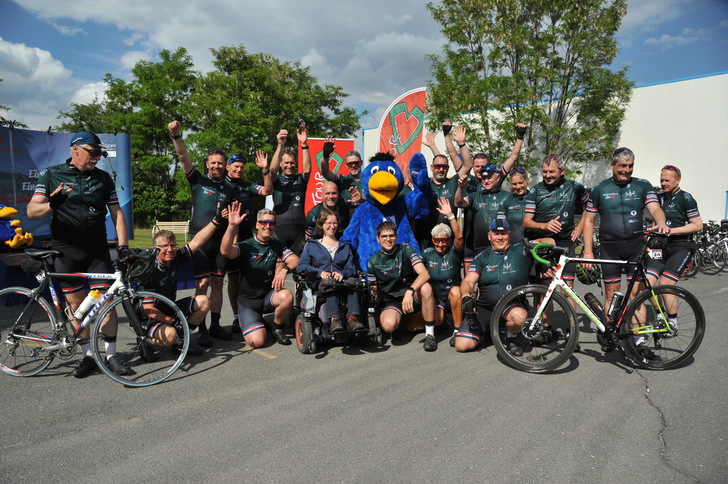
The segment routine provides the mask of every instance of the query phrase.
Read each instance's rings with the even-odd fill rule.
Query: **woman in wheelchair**
[[[303,274],[316,271],[319,279],[317,285],[319,292],[325,299],[327,316],[330,321],[330,329],[332,333],[344,331],[348,328],[349,332],[367,331],[359,319],[360,313],[359,295],[354,289],[345,287],[327,288],[323,280],[332,279],[340,282],[356,275],[357,268],[354,251],[351,246],[338,240],[336,236],[339,224],[338,216],[333,212],[324,208],[320,213],[316,223],[317,232],[314,237],[308,240],[303,250],[296,272]],[[347,328],[344,328],[340,308],[340,300],[342,296],[346,296],[346,320]]]

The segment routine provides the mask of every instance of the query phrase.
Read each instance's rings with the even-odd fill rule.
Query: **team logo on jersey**
[[[631,216],[635,216],[637,215],[637,211],[636,210],[632,210],[630,213]]]
[[[489,265],[485,267],[486,272],[493,272],[497,271],[498,267],[497,265]]]
[[[216,192],[214,190],[205,187],[204,189],[203,187],[203,194],[207,196],[212,196],[216,195]]]
[[[615,193],[606,193],[602,195],[605,200],[612,200],[617,198],[617,194]]]

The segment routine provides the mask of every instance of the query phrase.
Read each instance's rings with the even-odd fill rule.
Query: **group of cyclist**
[[[642,214],[645,207],[656,224],[652,228],[669,236],[663,249],[653,248],[647,270],[649,281],[675,285],[695,248],[690,236],[703,227],[695,200],[680,188],[680,169],[668,164],[661,170],[659,195],[646,180],[633,178],[634,152],[624,147],[614,151],[611,162],[612,176],[596,185],[590,195],[580,183],[565,178],[565,161],[554,153],[546,156],[541,165],[542,181],[529,189],[527,172],[515,167],[527,127],[517,123],[515,144],[503,166],[496,166],[485,153],[470,155],[464,127],[443,123],[447,155],[440,153],[430,132],[423,143],[432,151],[432,196],[428,219],[413,221],[420,248],[397,243],[397,226],[386,220],[376,230],[380,249],[367,262],[367,281],[377,291],[381,330],[388,334],[398,329],[404,315],[420,311],[425,325],[424,350],[437,350],[434,328],[451,317],[454,331],[449,344],[461,352],[475,349],[487,333],[492,310],[505,292],[526,282],[549,279],[549,268],[534,264],[522,240],[550,242],[571,250],[580,237],[584,238],[584,257],[592,257],[595,217],[600,216],[599,240],[602,259],[636,260],[641,249]],[[220,148],[208,151],[204,175],[194,167],[184,143],[180,124],[175,120],[167,126],[192,194],[191,241],[180,249],[173,233],[164,230],[154,235],[154,246],[159,250],[155,270],[143,288],[176,298],[176,267],[191,257],[196,285],[195,295],[178,302],[192,326],[199,327],[198,345],[212,347],[212,339],[231,340],[232,333],[220,325],[224,277],[228,276],[228,293],[234,317],[231,331],[240,332],[249,346],[262,347],[267,336],[262,314],[274,312],[272,335],[279,344],[292,344],[283,327],[293,307],[294,296],[283,284],[291,271],[315,272],[319,279],[343,280],[356,274],[355,252],[339,239],[351,214],[363,200],[360,180],[362,157],[354,150],[344,156],[349,175],[335,174],[322,162],[323,201],[307,214],[304,210],[305,190],[312,170],[305,125],[296,130],[303,155],[301,174],[295,150],[285,148],[288,132],[280,129],[270,165],[266,153],[256,152],[255,164],[261,169],[262,185],[244,181],[245,159],[240,154],[227,157]],[[103,152],[97,136],[84,131],[73,136],[69,161],[43,171],[28,209],[29,217],[51,216],[52,245],[64,254],[56,259],[56,270],[110,272],[108,250],[98,250],[106,236],[103,221],[108,207],[116,226],[120,255],[127,251],[125,222],[110,177],[95,166]],[[335,293],[325,296],[329,331],[364,331],[358,298],[349,293],[343,315]],[[172,317],[144,306],[147,327],[155,344],[180,344]],[[527,312],[516,304],[501,314],[508,338],[519,331]],[[619,266],[603,265],[607,306],[622,281]],[[82,301],[85,288],[63,280],[63,290],[73,310]],[[85,356],[73,376],[83,378],[96,368],[89,348],[81,346]],[[251,197],[273,195],[274,207],[251,214]],[[115,321],[104,322],[108,357],[114,359]],[[576,267],[567,267],[563,277],[573,285]],[[464,209],[464,228],[455,216],[458,208]],[[511,191],[500,189],[509,176]],[[119,363],[112,370],[122,374],[126,369]],[[507,345],[508,351],[523,351],[515,345]],[[451,164],[457,174],[448,179]],[[202,351],[190,344],[192,355]],[[577,224],[578,212],[585,211]]]

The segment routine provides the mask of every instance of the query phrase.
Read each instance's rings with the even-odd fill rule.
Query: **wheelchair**
[[[384,344],[384,336],[375,319],[375,310],[371,302],[372,298],[364,273],[360,272],[355,276],[343,281],[337,281],[333,279],[320,280],[315,272],[301,274],[297,273],[292,274],[296,289],[293,311],[295,315],[294,330],[298,350],[303,354],[311,354],[317,352],[323,342],[333,342],[337,344],[344,344],[357,340],[369,344],[373,343],[379,346]],[[359,296],[361,310],[360,319],[365,328],[361,331],[350,332],[346,324],[343,331],[331,332],[328,324],[323,323],[330,320],[326,310],[325,299],[322,292],[333,291],[339,294],[340,314],[346,315],[346,293],[351,290],[355,291]]]

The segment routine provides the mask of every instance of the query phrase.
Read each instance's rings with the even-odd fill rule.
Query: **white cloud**
[[[99,82],[95,83],[90,83],[82,86],[75,92],[71,96],[70,102],[80,104],[88,104],[94,101],[102,101],[106,99],[106,91],[109,86],[103,82]]]
[[[144,61],[148,61],[152,59],[152,54],[148,51],[129,51],[120,56],[120,64],[121,68],[130,70],[135,66],[137,62],[144,60]]]
[[[701,41],[707,41],[711,40],[710,33],[705,29],[694,30],[696,29],[684,28],[680,35],[672,36],[674,35],[664,34],[659,37],[653,37],[645,40],[644,44],[656,46],[663,50],[667,50],[673,48]]]

